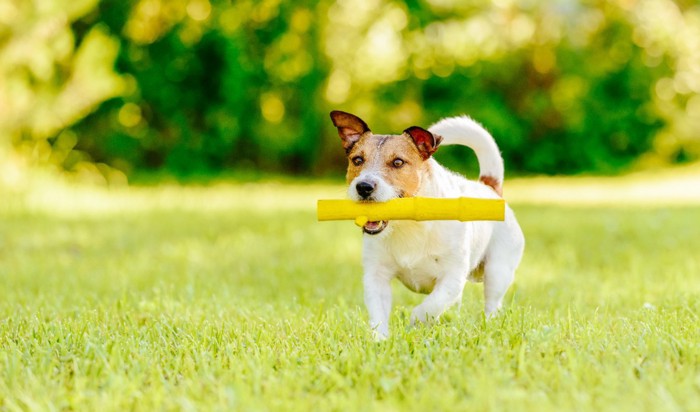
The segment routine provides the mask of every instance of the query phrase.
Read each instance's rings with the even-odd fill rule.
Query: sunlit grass
[[[156,409],[283,410],[697,410],[700,406],[700,306],[699,203],[688,200],[670,206],[634,201],[577,205],[569,196],[566,206],[537,199],[539,186],[560,184],[559,180],[514,181],[507,189],[519,193],[514,207],[528,239],[525,257],[503,314],[488,324],[482,318],[481,285],[468,284],[463,303],[431,328],[408,328],[409,309],[422,298],[396,285],[391,339],[375,344],[367,332],[362,300],[359,232],[350,222],[315,222],[315,199],[344,196],[342,184],[221,184],[210,187],[168,187],[109,189],[47,185],[14,192],[0,207],[0,409],[152,410]],[[570,180],[581,187],[608,187],[611,196],[637,177],[616,180]]]
[[[586,205],[623,206],[627,205],[668,206],[684,204],[700,204],[700,164],[658,170],[647,170],[629,174],[623,177],[546,177],[506,180],[506,197],[512,202],[533,204]]]

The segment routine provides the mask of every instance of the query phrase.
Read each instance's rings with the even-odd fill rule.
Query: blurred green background
[[[700,8],[696,1],[640,0],[588,1],[497,0],[492,2],[448,0],[245,1],[177,0],[0,0],[0,158],[31,168],[38,166],[111,182],[155,172],[178,177],[257,172],[320,176],[341,173],[345,162],[327,112],[336,108],[360,114],[377,132],[398,132],[413,124],[427,126],[441,117],[466,113],[483,123],[496,136],[511,174],[617,173],[625,170],[694,161],[700,158]],[[440,152],[440,159],[451,166],[460,162],[465,152],[453,149]]]

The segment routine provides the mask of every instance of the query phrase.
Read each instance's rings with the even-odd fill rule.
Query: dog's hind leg
[[[502,226],[495,232],[485,258],[484,273],[484,310],[487,318],[494,316],[501,306],[503,298],[514,279],[514,275],[522,256],[524,248],[524,238],[521,230],[514,220],[507,221],[506,226]]]
[[[506,263],[498,262],[486,263],[484,270],[484,309],[486,317],[489,318],[497,313],[501,306],[503,298],[514,278],[514,274],[515,268]]]

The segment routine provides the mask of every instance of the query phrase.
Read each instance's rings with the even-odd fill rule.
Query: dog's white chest
[[[440,246],[443,240],[435,236],[435,232],[426,229],[426,225],[405,224],[397,228],[386,243],[386,252],[394,263],[396,276],[404,285],[415,292],[424,293],[430,293],[433,289],[437,280],[441,275],[441,258],[437,252],[444,250]]]
[[[434,288],[440,274],[438,265],[426,261],[411,267],[401,267],[397,272],[397,278],[409,289],[418,293],[430,293]]]
[[[415,250],[409,250],[408,248],[400,247],[389,247],[389,253],[397,267],[403,270],[415,270],[426,266],[427,251],[420,247]]]

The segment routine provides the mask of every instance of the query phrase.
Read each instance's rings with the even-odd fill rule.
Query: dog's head
[[[420,127],[412,126],[399,135],[376,135],[372,133],[366,123],[356,115],[334,110],[330,115],[334,125],[337,129],[348,158],[348,165],[346,180],[349,185],[348,194],[351,199],[358,201],[387,201],[394,198],[415,196],[420,188],[422,177],[427,168],[427,161],[437,149],[441,138]],[[368,222],[363,229],[367,234],[377,234],[386,228],[388,221]]]

